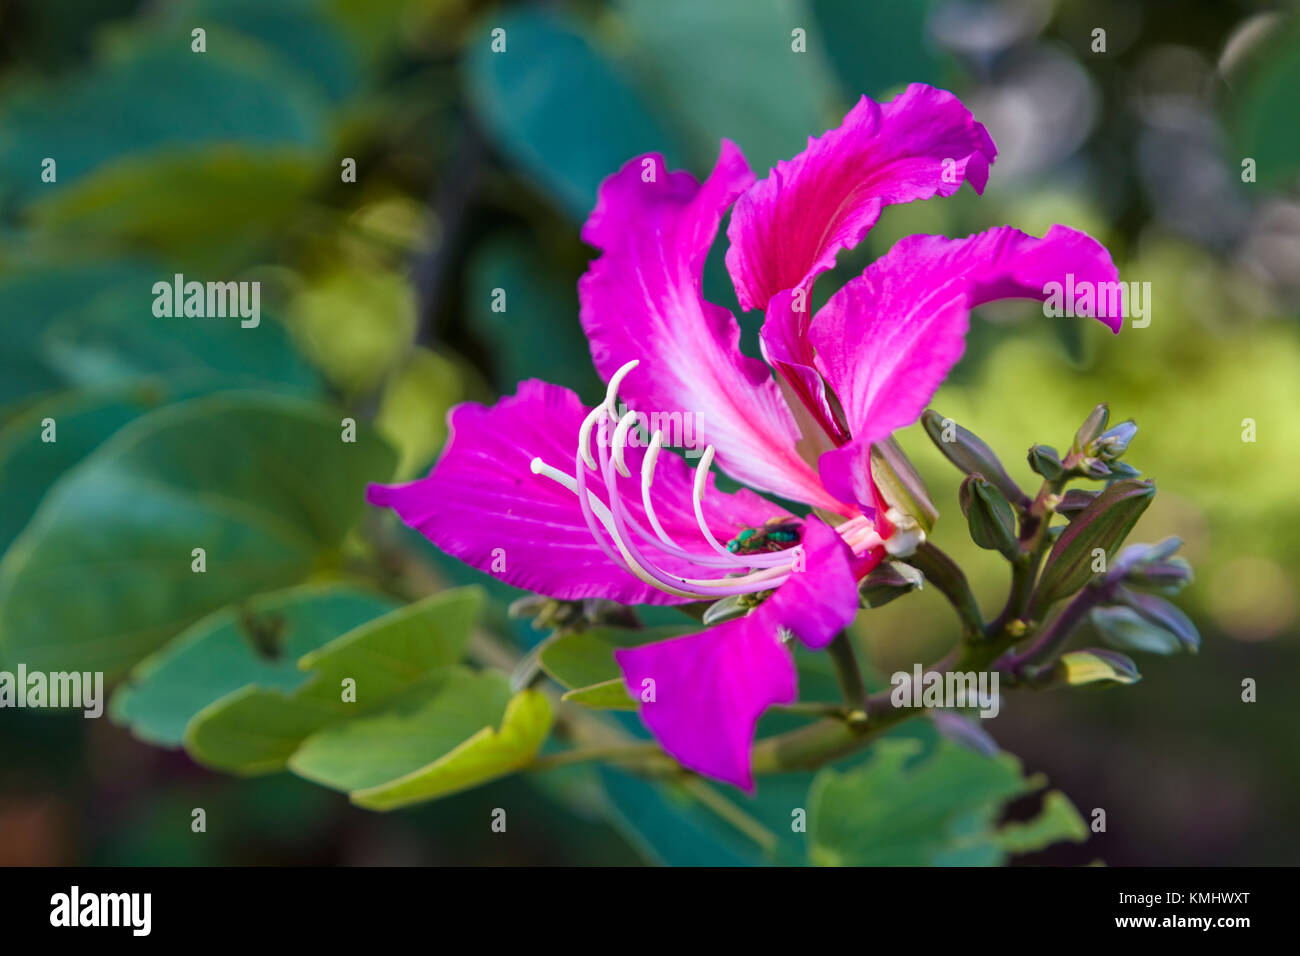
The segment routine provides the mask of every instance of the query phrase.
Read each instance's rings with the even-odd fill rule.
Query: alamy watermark
[[[170,283],[164,280],[155,283],[152,288],[154,297],[153,314],[157,317],[207,317],[211,318],[240,317],[242,328],[256,328],[260,323],[260,281],[199,282],[185,280],[183,274],[177,272]]]
[[[83,892],[74,884],[68,893],[56,893],[51,898],[50,924],[54,927],[66,928],[87,927],[130,927],[134,936],[148,936],[151,931],[151,893],[103,893]]]
[[[82,709],[86,719],[101,717],[103,711],[103,672],[54,672],[28,671],[25,664],[20,663],[16,672],[0,671],[0,708],[63,708]]]
[[[894,708],[957,708],[978,707],[980,718],[995,718],[1000,711],[999,672],[926,671],[917,663],[912,672],[896,671],[889,680],[893,688],[889,697]]]
[[[1043,303],[1044,315],[1049,318],[1064,317],[1114,317],[1129,318],[1132,328],[1145,328],[1151,324],[1151,282],[1095,282],[1088,280],[1076,280],[1073,273],[1067,273],[1064,283],[1055,281],[1047,282],[1043,288],[1044,299]]]

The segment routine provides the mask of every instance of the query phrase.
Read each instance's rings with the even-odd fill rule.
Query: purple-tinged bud
[[[1115,461],[1125,453],[1138,430],[1137,426],[1132,420],[1128,420],[1104,432],[1087,445],[1087,454],[1107,462]]]
[[[1028,462],[1032,470],[1047,480],[1054,482],[1059,480],[1064,474],[1064,470],[1059,454],[1056,449],[1050,446],[1035,444],[1030,449],[1028,453]]]
[[[924,575],[914,567],[901,562],[884,561],[863,578],[859,584],[858,590],[863,606],[874,608],[880,607],[912,591],[924,588]]]
[[[1109,409],[1105,402],[1095,407],[1076,433],[1073,444],[1072,449],[1075,454],[1086,454],[1085,450],[1093,440],[1100,436],[1107,426],[1109,415]]]
[[[998,488],[1009,501],[1019,508],[1027,507],[1031,501],[1007,473],[995,453],[977,436],[931,409],[926,409],[921,418],[924,429],[935,445],[957,468],[967,475],[979,474]]]

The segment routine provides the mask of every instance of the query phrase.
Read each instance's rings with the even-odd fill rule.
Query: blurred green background
[[[932,405],[982,435],[1027,482],[1023,452],[1034,441],[1062,446],[1097,401],[1142,427],[1128,456],[1161,490],[1133,539],[1181,535],[1198,577],[1179,600],[1204,633],[1200,657],[1143,658],[1144,681],[1128,689],[1013,696],[988,729],[999,743],[1068,794],[1085,817],[1104,807],[1108,831],[1017,862],[1140,864],[1294,864],[1300,861],[1300,495],[1300,108],[1300,38],[1288,4],[1234,0],[890,0],[626,0],[502,4],[459,0],[7,0],[0,10],[0,550],[9,548],[57,481],[98,493],[85,461],[115,431],[165,404],[238,386],[330,401],[374,426],[396,448],[402,476],[423,474],[443,442],[445,409],[461,399],[490,400],[530,375],[575,387],[589,402],[600,394],[578,323],[575,285],[591,253],[577,237],[600,180],[637,152],[661,150],[672,164],[706,174],[723,135],[737,141],[759,173],[836,122],[861,93],[887,99],[912,80],[952,88],[990,129],[1000,153],[986,193],[887,209],[869,239],[817,285],[820,298],[911,231],[960,235],[1006,222],[1039,234],[1056,221],[1087,230],[1111,248],[1125,279],[1151,282],[1152,324],[1115,337],[1020,302],[979,311],[965,358]],[[733,861],[706,823],[682,816],[656,844],[652,812],[632,826],[577,775],[513,780],[398,814],[371,814],[287,773],[246,781],[201,770],[184,753],[148,745],[109,719],[11,710],[0,712],[0,863],[634,863],[646,860]],[[946,606],[930,590],[861,617],[859,636],[879,674],[938,656],[954,639]],[[263,329],[153,319],[151,284],[172,275],[261,281]],[[1002,561],[966,542],[953,473],[915,427],[900,435],[943,513],[935,539],[962,562],[990,607],[1006,588]],[[724,238],[705,271],[707,297],[738,312],[723,262]],[[508,842],[486,830],[482,806],[516,806]],[[36,425],[49,415],[60,421],[60,454],[42,455]],[[209,834],[196,840],[187,826],[191,806],[208,808]],[[1240,701],[1245,677],[1258,681],[1258,703]],[[751,351],[761,317],[740,316]],[[478,578],[444,561],[448,582]],[[508,310],[492,311],[493,289],[507,289]],[[492,30],[505,29],[506,53],[491,52]],[[806,30],[807,52],[791,52],[793,30]],[[193,29],[205,30],[206,52],[191,51]],[[604,783],[632,799],[632,778]],[[45,157],[58,162],[54,183],[41,178]]]

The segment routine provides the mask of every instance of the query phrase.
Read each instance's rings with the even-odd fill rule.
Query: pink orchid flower
[[[602,251],[580,282],[581,320],[608,391],[605,402],[590,410],[569,390],[532,379],[491,408],[466,403],[450,411],[448,445],[426,479],[368,490],[371,503],[388,507],[450,555],[519,587],[561,599],[604,598],[627,604],[672,604],[771,592],[751,613],[698,633],[615,652],[645,725],[676,760],[697,772],[753,790],[750,754],[756,722],[767,707],[796,700],[796,672],[786,636],[821,649],[850,623],[859,607],[857,581],[889,553],[907,554],[922,536],[914,522],[886,510],[869,472],[870,446],[915,421],[962,351],[972,306],[1006,297],[1045,298],[1044,285],[1074,274],[1076,284],[1118,279],[1107,250],[1085,234],[1056,225],[1041,240],[1005,226],[960,239],[921,235],[907,237],[841,289],[810,319],[805,303],[815,279],[874,225],[884,205],[951,195],[967,180],[981,193],[996,153],[989,135],[951,93],[916,84],[883,106],[864,96],[842,123],[757,182],[739,148],[725,140],[711,175],[702,184],[685,171],[668,172],[658,153],[635,158],[603,183],[582,238]],[[702,296],[702,267],[722,218],[732,208],[726,263],[743,308],[766,310],[760,341],[767,363],[741,354],[736,319]],[[704,450],[695,466],[664,448],[662,428],[643,443],[633,428],[648,413],[652,422],[691,421]],[[810,507],[804,518],[748,489],[728,494],[713,485],[714,464],[742,484]]]

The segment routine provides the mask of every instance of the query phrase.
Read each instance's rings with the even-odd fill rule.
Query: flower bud
[[[1167,595],[1176,595],[1194,576],[1191,566],[1184,558],[1173,558],[1168,561],[1155,563],[1132,571],[1125,577],[1126,583],[1134,587]]]
[[[1099,459],[1091,457],[1085,457],[1076,464],[1076,471],[1083,477],[1099,480],[1111,477],[1111,468]]]
[[[1125,655],[1109,650],[1089,648],[1085,650],[1063,654],[1056,663],[1053,676],[1063,683],[1074,686],[1106,681],[1124,684],[1133,684],[1140,680],[1141,676],[1135,663]]]
[[[926,534],[931,531],[938,516],[937,511],[920,476],[893,436],[872,445],[870,453],[871,476],[885,501],[889,507],[912,517]]]
[[[967,475],[978,473],[998,488],[1008,500],[1018,507],[1029,505],[1029,498],[1008,475],[994,452],[977,436],[931,409],[927,409],[922,416],[922,424],[931,440],[950,462]]]
[[[975,543],[984,549],[997,551],[1010,560],[1014,560],[1021,554],[1015,528],[1015,514],[1010,504],[999,490],[981,475],[975,474],[967,477],[960,487],[959,500],[963,512],[967,518],[971,536]]]
[[[1123,455],[1128,448],[1138,429],[1136,425],[1132,420],[1128,420],[1104,432],[1087,445],[1087,454],[1107,462],[1115,461]]]
[[[1083,454],[1091,442],[1099,436],[1106,428],[1109,416],[1109,409],[1105,402],[1095,407],[1076,433],[1073,444],[1073,451],[1077,454]]]
[[[1059,454],[1056,449],[1050,446],[1036,444],[1030,448],[1028,455],[1028,463],[1033,471],[1049,481],[1057,481],[1063,476],[1064,471]]]
[[[861,580],[858,589],[862,604],[867,607],[878,608],[903,595],[922,588],[924,584],[924,574],[907,564],[900,562],[884,561]]]
[[[1180,638],[1166,628],[1151,621],[1131,608],[1122,606],[1094,608],[1090,614],[1090,620],[1107,644],[1122,651],[1134,651],[1167,655],[1175,653],[1183,646]]]

